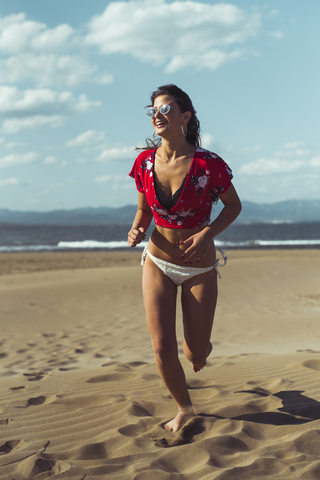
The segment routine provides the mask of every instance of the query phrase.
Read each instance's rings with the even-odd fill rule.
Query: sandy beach
[[[205,368],[196,375],[182,353],[181,311],[178,307],[177,326],[180,352],[196,414],[178,433],[167,432],[162,425],[176,415],[176,408],[156,369],[142,301],[140,251],[102,252],[0,253],[0,304],[1,326],[0,353],[0,480],[59,479],[94,480],[107,478],[121,480],[286,480],[312,480],[320,477],[320,250],[301,250],[264,250],[228,251],[228,265],[221,270],[222,278],[219,282],[219,297],[212,338],[213,351]]]

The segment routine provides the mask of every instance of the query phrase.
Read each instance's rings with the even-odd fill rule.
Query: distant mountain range
[[[128,224],[132,223],[137,208],[136,205],[129,205],[119,208],[104,207],[96,208],[81,208],[69,210],[55,210],[46,212],[28,211],[14,211],[6,209],[0,209],[0,223],[12,224],[57,225]],[[290,200],[269,204],[261,204],[245,201],[242,202],[243,209],[240,216],[238,217],[237,222],[266,222],[277,221],[281,222],[286,221],[296,222],[311,221],[320,221],[320,200]],[[218,206],[214,206],[215,215],[221,211],[223,205],[219,202]]]

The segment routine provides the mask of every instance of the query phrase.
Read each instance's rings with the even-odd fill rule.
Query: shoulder
[[[149,170],[152,168],[154,161],[154,151],[156,150],[147,149],[149,150],[145,150],[141,151],[135,160],[134,164],[134,168],[142,169],[143,171],[147,169]]]
[[[215,153],[205,149],[197,148],[196,151],[196,155],[198,168],[202,168],[206,167],[206,171],[210,174],[211,173],[214,177],[221,178],[225,178],[230,181],[233,178],[232,171],[228,165],[220,156]]]
[[[136,182],[140,178],[139,182],[143,180],[141,179],[148,173],[152,176],[154,158],[153,154],[154,150],[149,149],[141,151],[135,160],[129,176],[136,179]]]
[[[206,149],[199,147],[196,148],[195,156],[197,159],[206,160],[216,160],[220,159],[223,160],[217,154]]]
[[[154,155],[155,149],[147,149],[140,152],[136,159],[137,160],[143,161],[153,157]]]
[[[224,169],[229,168],[226,162],[217,154],[208,150],[198,147],[196,150],[196,160],[197,158],[199,164],[203,164],[204,163],[208,166],[210,166],[215,169]]]
[[[152,149],[149,150],[145,150],[139,154],[135,161],[135,166],[144,172],[146,171],[151,172],[153,168],[155,154],[154,156],[155,149],[151,150]]]

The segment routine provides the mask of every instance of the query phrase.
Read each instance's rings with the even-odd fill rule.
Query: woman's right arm
[[[152,220],[153,215],[152,211],[147,202],[145,193],[139,193],[137,213],[136,213],[131,230],[128,233],[128,239],[127,241],[130,247],[134,247],[138,244],[145,239],[147,230]]]

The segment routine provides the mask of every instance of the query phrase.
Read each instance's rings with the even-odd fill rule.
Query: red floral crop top
[[[212,206],[212,192],[218,195],[226,192],[230,185],[233,177],[232,172],[226,163],[216,154],[204,149],[197,147],[195,153],[193,160],[183,188],[177,203],[169,211],[162,206],[157,197],[154,184],[154,164],[156,149],[148,150],[143,151],[137,158],[129,175],[135,179],[137,190],[141,193],[145,193],[148,204],[153,212],[155,224],[160,226],[170,228],[177,228],[184,229],[204,227],[210,223],[210,217]]]

